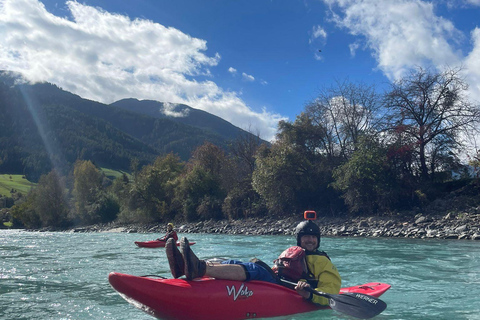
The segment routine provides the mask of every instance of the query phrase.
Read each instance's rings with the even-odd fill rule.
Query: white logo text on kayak
[[[249,288],[243,283],[242,284],[238,290],[234,285],[230,287],[228,286],[226,286],[228,294],[228,296],[233,296],[234,301],[236,301],[238,298],[245,299],[253,295],[253,291],[247,289]]]

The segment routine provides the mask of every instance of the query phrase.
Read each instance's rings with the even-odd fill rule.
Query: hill
[[[113,103],[110,105],[130,111],[161,119],[168,119],[183,124],[198,128],[214,134],[218,134],[227,139],[234,139],[244,131],[221,118],[204,111],[192,108],[183,104],[178,104],[166,103],[150,100],[124,99]]]
[[[109,105],[86,99],[66,91],[53,84],[45,83],[30,84],[23,81],[20,75],[7,72],[0,72],[0,173],[24,174],[30,180],[35,181],[54,167],[66,173],[77,159],[90,160],[98,166],[117,170],[130,171],[131,160],[135,159],[142,165],[152,162],[157,156],[175,152],[183,161],[189,158],[193,150],[207,141],[227,150],[229,142],[242,134],[249,134],[218,117],[184,105],[176,106],[180,112],[186,112],[191,115],[180,119],[158,111],[160,106],[164,107],[165,103],[150,100],[140,101],[133,99],[125,99]]]

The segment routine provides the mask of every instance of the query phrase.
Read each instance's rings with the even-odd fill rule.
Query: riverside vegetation
[[[324,234],[343,236],[396,236],[477,239],[480,198],[480,182],[478,174],[480,155],[478,150],[465,148],[460,137],[464,133],[472,133],[480,127],[480,107],[467,100],[465,84],[459,76],[459,70],[436,72],[420,69],[390,86],[391,90],[380,96],[373,87],[345,82],[338,82],[320,93],[293,122],[280,121],[276,140],[269,145],[251,133],[238,136],[224,148],[208,141],[194,149],[187,161],[173,153],[163,154],[145,165],[132,157],[129,171],[115,178],[106,176],[84,150],[78,154],[74,164],[62,166],[42,175],[29,193],[13,192],[3,200],[2,221],[15,228],[62,230],[93,230],[107,226],[127,228],[131,231],[153,230],[170,220],[181,226],[180,232],[205,232],[289,234],[298,220],[293,218],[305,210],[315,210],[320,214]],[[10,149],[2,149],[0,162],[14,159],[13,154],[4,154]],[[468,164],[460,160],[460,154],[468,155]]]

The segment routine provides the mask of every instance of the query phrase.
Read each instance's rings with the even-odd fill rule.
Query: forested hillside
[[[65,91],[52,84],[42,83],[32,85],[21,82],[21,76],[3,72],[0,77],[0,172],[26,175],[30,180],[37,181],[41,174],[46,174],[54,167],[66,174],[76,160],[90,160],[99,166],[122,170],[129,170],[133,159],[141,166],[151,162],[159,155],[165,155],[171,152],[186,160],[190,157],[193,150],[207,141],[226,149],[228,142],[244,131],[215,116],[189,108],[190,112],[202,115],[200,119],[205,125],[202,127],[194,125],[191,120],[187,123],[149,114],[142,107],[144,103],[130,105],[130,110],[85,99]],[[149,103],[160,104],[151,100]],[[208,128],[209,122],[214,127]],[[124,101],[137,101],[129,99]]]
[[[134,112],[143,114],[157,118],[167,118],[173,121],[205,130],[209,132],[219,134],[223,137],[229,139],[235,139],[243,130],[218,117],[201,110],[195,109],[183,104],[177,104],[165,103],[149,100],[144,100],[140,101],[136,99],[124,99],[113,103],[110,105]]]

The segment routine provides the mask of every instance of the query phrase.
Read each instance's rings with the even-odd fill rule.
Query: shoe
[[[174,239],[168,239],[165,246],[165,249],[169,264],[170,268],[170,270],[174,278],[178,278],[184,275],[185,264],[184,261],[183,257],[177,247],[176,243]]]
[[[196,255],[191,251],[188,240],[184,236],[180,241],[180,250],[183,257],[185,263],[185,267],[184,272],[187,280],[192,280],[192,279],[204,276],[206,271],[206,261],[198,259]]]

